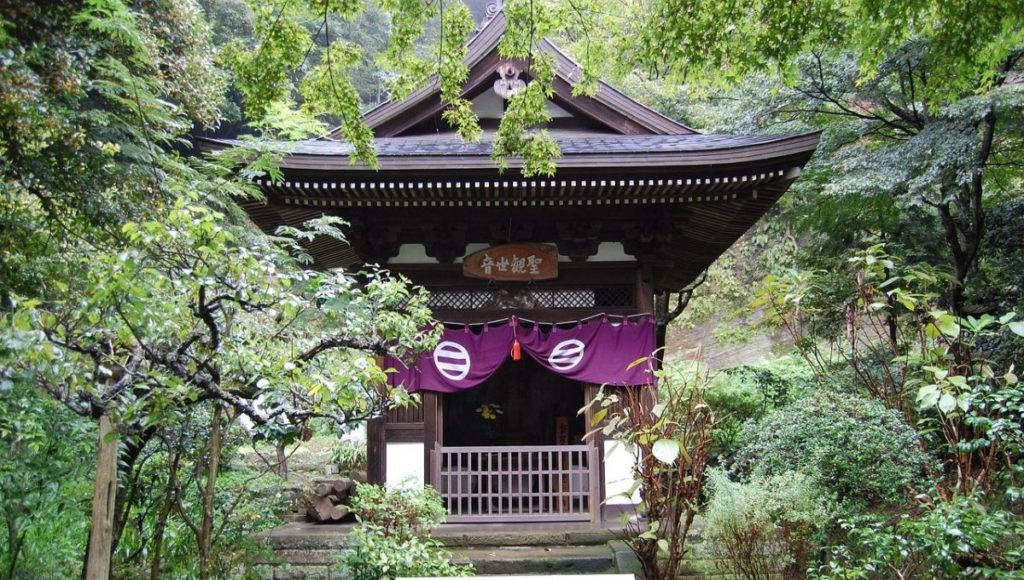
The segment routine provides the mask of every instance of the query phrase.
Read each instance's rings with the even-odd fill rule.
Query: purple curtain
[[[410,391],[426,390],[449,393],[476,387],[492,375],[511,355],[514,342],[518,340],[522,351],[550,371],[574,380],[600,384],[631,385],[654,384],[650,363],[632,364],[640,359],[651,356],[655,348],[654,320],[649,316],[643,317],[611,320],[607,317],[577,323],[571,326],[528,323],[512,319],[500,325],[467,326],[459,328],[445,328],[441,339],[433,351],[424,353],[410,366],[391,356],[386,359],[384,368],[395,369],[389,375],[389,383],[394,386],[403,386]]]

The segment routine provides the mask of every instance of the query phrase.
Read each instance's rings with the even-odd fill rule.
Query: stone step
[[[433,531],[433,537],[445,545],[452,548],[461,547],[515,546],[521,547],[538,546],[582,546],[605,545],[610,541],[617,538],[617,532],[607,529],[592,527],[568,528],[551,527],[532,529],[520,529],[498,526],[490,528],[480,524],[473,525],[449,525],[441,526]]]
[[[317,524],[306,522],[289,522],[260,535],[261,539],[273,550],[334,550],[343,548],[347,541],[347,536],[355,524]]]
[[[598,541],[595,530],[588,530],[592,535],[581,535],[587,530],[577,529],[556,534],[549,529],[543,537],[538,532],[502,531],[500,526],[487,530],[487,537],[500,543],[481,544],[485,537],[481,530],[469,535],[455,526],[436,530],[446,536],[454,561],[473,563],[478,576],[523,574],[528,575],[626,573],[642,577],[639,563],[624,541],[618,540],[587,544],[573,544],[570,539],[576,537]],[[347,532],[354,526],[299,524],[289,524],[278,528],[264,537],[276,556],[266,562],[270,572],[264,577],[294,580],[300,578],[328,578],[345,548]],[[690,537],[690,550],[680,571],[680,580],[697,580],[723,577],[712,559],[699,549],[700,537],[695,534]],[[549,544],[535,544],[544,537],[557,541]]]
[[[607,544],[602,545],[508,546],[475,546],[452,549],[453,561],[472,563],[477,575],[554,574],[585,574],[608,573],[617,571],[614,554]]]
[[[451,524],[438,527],[433,532],[433,537],[450,548],[482,546],[560,546],[605,545],[619,536],[620,532],[594,526],[551,525],[521,526],[477,524]],[[262,535],[266,542],[274,549],[336,549],[344,545],[347,535],[356,524],[321,524],[298,521],[290,521]]]

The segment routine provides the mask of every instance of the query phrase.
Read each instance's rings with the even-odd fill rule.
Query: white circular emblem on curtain
[[[574,339],[568,339],[557,344],[549,356],[548,361],[551,366],[557,370],[562,371],[567,371],[578,365],[582,361],[585,350],[585,346],[581,341]]]
[[[435,366],[439,372],[446,378],[453,381],[458,381],[463,379],[469,374],[471,363],[471,359],[469,354],[465,347],[457,343],[449,341],[443,341],[437,345],[434,351],[433,358]]]

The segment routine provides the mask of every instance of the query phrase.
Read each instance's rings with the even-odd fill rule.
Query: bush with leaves
[[[733,482],[722,470],[713,470],[708,473],[709,502],[704,515],[704,536],[712,553],[718,558],[718,566],[723,572],[751,580],[773,578],[781,574],[787,578],[804,578],[813,553],[822,542],[833,513],[831,503],[810,476],[793,471],[765,478],[754,478],[748,483]]]
[[[444,521],[445,511],[439,495],[432,487],[418,488],[410,487],[386,488],[370,484],[359,484],[352,499],[352,507],[361,525],[350,534],[351,551],[342,558],[341,565],[344,574],[351,580],[381,580],[399,577],[446,577],[472,575],[472,566],[452,564],[450,553],[437,541],[430,538],[430,531]]]
[[[830,562],[820,570],[820,578],[839,579],[887,579],[1020,578],[1024,563],[1024,519],[1009,511],[987,508],[975,497],[960,496],[950,501],[937,500],[918,515],[903,514],[888,523],[876,517],[863,517],[841,522],[847,538],[845,544],[832,548]]]
[[[784,406],[796,398],[805,395],[812,386],[813,378],[809,369],[801,361],[787,357],[775,360],[768,364],[744,365],[728,369],[714,377],[709,384],[706,395],[707,401],[720,419],[714,433],[716,452],[720,455],[727,455],[734,451],[744,423],[752,419],[759,419],[769,412]]]
[[[925,489],[930,483],[923,475],[933,462],[921,449],[921,441],[916,431],[904,421],[900,414],[875,401],[848,394],[821,392],[745,425],[740,440],[740,446],[730,467],[740,474],[755,477],[778,475],[794,470],[813,476],[820,486],[835,493],[838,501],[844,508],[857,509],[900,505],[913,495],[910,491]]]
[[[0,333],[23,344],[18,356],[5,360],[5,372],[30,379],[80,415],[102,418],[125,436],[138,436],[133,447],[140,452],[159,425],[178,422],[178,410],[215,400],[217,409],[245,415],[260,426],[280,421],[298,425],[318,416],[343,424],[378,416],[390,405],[409,398],[403,390],[384,388],[384,374],[371,357],[392,350],[411,352],[402,346],[431,340],[421,329],[430,322],[425,294],[384,272],[366,271],[359,278],[342,271],[321,272],[301,269],[282,245],[304,257],[300,243],[337,230],[328,217],[309,224],[311,229],[282,231],[273,241],[233,224],[226,215],[200,202],[201,175],[188,173],[188,180],[173,183],[186,191],[161,220],[127,223],[121,228],[127,242],[119,253],[97,253],[84,246],[64,259],[78,266],[78,290],[66,288],[51,301],[12,299],[17,309],[0,319]],[[202,545],[198,551],[202,577],[207,577],[212,557],[209,543],[212,511],[206,511]],[[101,471],[117,478],[117,463],[108,460]],[[217,479],[217,462],[210,461],[210,480]],[[131,464],[122,460],[121,469],[130,472]]]
[[[359,440],[354,441],[346,440],[339,441],[331,448],[330,457],[331,462],[337,465],[341,474],[347,474],[354,470],[365,470],[367,467],[367,449],[365,441]]]
[[[369,484],[358,484],[350,505],[361,523],[377,527],[386,534],[398,537],[427,536],[433,528],[444,522],[446,512],[438,494],[432,487],[419,488],[411,486],[385,487]]]
[[[0,535],[0,576],[7,578],[56,577],[71,576],[79,572],[81,551],[88,529],[87,501],[91,494],[92,479],[90,462],[81,460],[92,453],[95,430],[92,421],[76,416],[23,381],[6,379],[0,376]],[[8,346],[0,344],[0,353]]]
[[[840,276],[850,286],[837,294],[833,292],[837,279],[823,272],[798,272],[784,279],[767,279],[757,302],[772,312],[771,319],[790,330],[803,357],[822,380],[835,375],[836,362],[842,361],[850,385],[898,412],[922,430],[925,446],[941,460],[943,479],[938,482],[946,498],[991,490],[997,478],[1014,473],[1024,447],[1024,390],[1015,372],[1014,354],[1024,335],[1024,321],[1016,320],[1016,312],[959,316],[943,307],[939,288],[946,275],[927,264],[908,264],[887,252],[885,246],[879,244],[852,254]],[[826,340],[830,341],[831,349],[822,348]]]
[[[945,480],[942,490],[948,500],[954,494],[968,495],[978,491],[991,492],[998,476],[1002,475],[1006,484],[1022,484],[1017,467],[1024,458],[1024,389],[1015,372],[1015,364],[1011,361],[1003,371],[985,356],[986,346],[996,342],[1005,342],[1009,330],[1024,337],[1024,322],[1011,322],[1016,314],[1010,313],[998,319],[988,313],[977,317],[940,317],[923,330],[932,337],[932,347],[922,354],[921,367],[909,384],[917,388],[918,426],[930,435],[931,442],[943,460]]]
[[[675,372],[659,369],[653,372],[659,381],[656,402],[653,387],[602,390],[579,413],[595,408],[591,421],[595,427],[588,436],[598,432],[626,447],[633,454],[632,485],[623,495],[631,500],[638,491],[642,500],[636,507],[638,518],[624,518],[623,523],[627,530],[625,541],[640,562],[647,580],[669,580],[677,577],[687,548],[686,537],[698,512],[704,483],[704,474],[713,443],[712,435],[716,422],[715,414],[704,398],[709,377],[705,367],[696,363],[689,368]],[[633,364],[649,362],[643,359]]]
[[[402,538],[385,534],[373,526],[362,526],[355,529],[349,537],[353,543],[352,550],[342,561],[343,570],[349,580],[392,580],[398,577],[451,577],[472,575],[473,571],[471,565],[461,565],[452,563],[450,554],[441,543],[428,537],[413,536]]]
[[[141,457],[124,477],[128,482],[124,502],[125,522],[117,544],[114,564],[116,577],[200,577],[204,572],[215,578],[236,577],[254,562],[268,558],[273,552],[254,535],[280,524],[278,515],[287,511],[287,497],[280,493],[281,480],[270,465],[249,466],[238,457],[239,448],[252,443],[249,432],[238,423],[239,416],[227,417],[204,404],[187,409],[173,424],[161,427],[151,442],[141,450]],[[197,544],[214,555],[205,565],[197,558]],[[220,457],[214,478],[210,478],[214,452]],[[215,419],[220,425],[215,433],[213,426]]]

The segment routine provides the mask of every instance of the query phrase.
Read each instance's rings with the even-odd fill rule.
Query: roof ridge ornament
[[[494,2],[488,3],[485,9],[484,17],[476,30],[477,33],[482,30],[503,8],[503,0],[495,0]]]
[[[523,91],[526,87],[526,83],[520,79],[521,69],[513,63],[507,61],[499,64],[495,69],[500,78],[496,80],[493,86],[495,93],[506,100]]]

